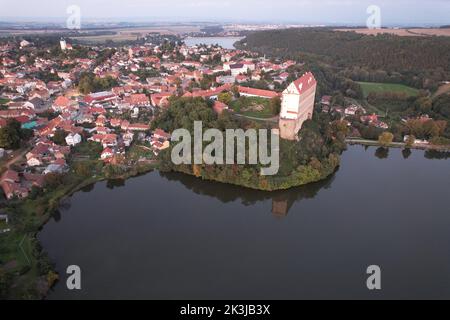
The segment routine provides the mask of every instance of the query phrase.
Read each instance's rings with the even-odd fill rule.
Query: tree
[[[79,91],[83,94],[88,94],[92,92],[96,92],[100,91],[109,90],[113,87],[118,85],[117,80],[110,76],[102,78],[98,77],[91,73],[85,73],[81,75],[78,86]]]
[[[272,114],[274,115],[278,115],[281,111],[281,100],[279,96],[272,98],[269,103],[269,107]]]
[[[55,144],[63,146],[67,145],[65,138],[67,137],[68,133],[63,130],[58,129],[54,134],[52,140]]]
[[[221,102],[227,105],[230,105],[231,101],[232,103],[233,95],[229,92],[223,92],[219,94],[218,99]]]
[[[20,146],[20,138],[17,132],[12,128],[8,126],[5,127],[0,129],[0,146],[1,148],[10,149],[18,149]]]
[[[378,141],[383,147],[387,147],[393,142],[394,136],[392,133],[388,132],[383,132],[379,137]]]
[[[18,149],[22,140],[25,140],[30,138],[29,130],[22,130],[21,125],[18,121],[14,120],[9,120],[7,125],[0,129],[0,147],[7,149]]]
[[[45,184],[49,189],[53,190],[63,184],[63,175],[55,173],[50,173],[46,175],[45,176]]]

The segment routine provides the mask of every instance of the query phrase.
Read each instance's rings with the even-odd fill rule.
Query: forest
[[[345,76],[355,81],[379,82],[400,83],[420,89],[428,89],[435,90],[441,81],[450,80],[450,37],[400,37],[395,35],[381,34],[376,36],[364,35],[351,32],[334,31],[328,28],[303,28],[301,29],[292,29],[256,32],[249,35],[236,45],[240,48],[250,49],[267,55],[294,59],[298,61],[311,62],[319,61],[335,68]]]

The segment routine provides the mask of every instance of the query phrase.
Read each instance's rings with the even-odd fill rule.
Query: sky
[[[138,20],[143,22],[162,21],[174,22],[179,21],[242,22],[263,22],[309,24],[365,24],[368,17],[367,8],[371,5],[376,5],[380,7],[382,24],[388,26],[395,25],[450,24],[450,0],[15,0],[0,0],[0,20],[16,21],[26,18],[35,18],[40,20],[51,19],[65,19],[70,15],[66,13],[68,6],[75,5],[80,6],[82,19],[89,20],[98,19],[121,20]]]

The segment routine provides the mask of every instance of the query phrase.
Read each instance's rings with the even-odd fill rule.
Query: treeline
[[[352,32],[340,32],[325,28],[304,28],[296,29],[265,31],[253,33],[238,43],[238,47],[257,51],[268,55],[306,61],[318,58],[322,61],[338,68],[344,72],[344,76],[351,78],[356,81],[368,81],[401,83],[419,88],[436,88],[439,82],[450,78],[450,38],[442,37],[402,37],[386,34],[374,36],[363,35]]]

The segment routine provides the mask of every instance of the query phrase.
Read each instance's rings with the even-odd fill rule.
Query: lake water
[[[119,181],[102,182],[77,193],[41,231],[38,238],[53,261],[62,279],[51,293],[48,299],[306,299],[319,298],[332,299],[427,298],[450,299],[450,160],[434,158],[422,151],[414,151],[409,156],[396,148],[387,152],[353,145],[343,155],[341,168],[334,176],[323,182],[282,192],[269,193],[249,190],[227,185],[202,181],[186,175],[152,173],[123,182]],[[82,291],[66,290],[66,267],[77,264],[82,269]],[[366,269],[370,265],[381,266],[382,291],[368,291]]]
[[[191,38],[187,38],[183,41],[189,46],[193,46],[203,44],[210,45],[214,45],[219,44],[222,48],[227,49],[235,49],[234,44],[235,43],[243,39],[243,37],[189,37]]]

